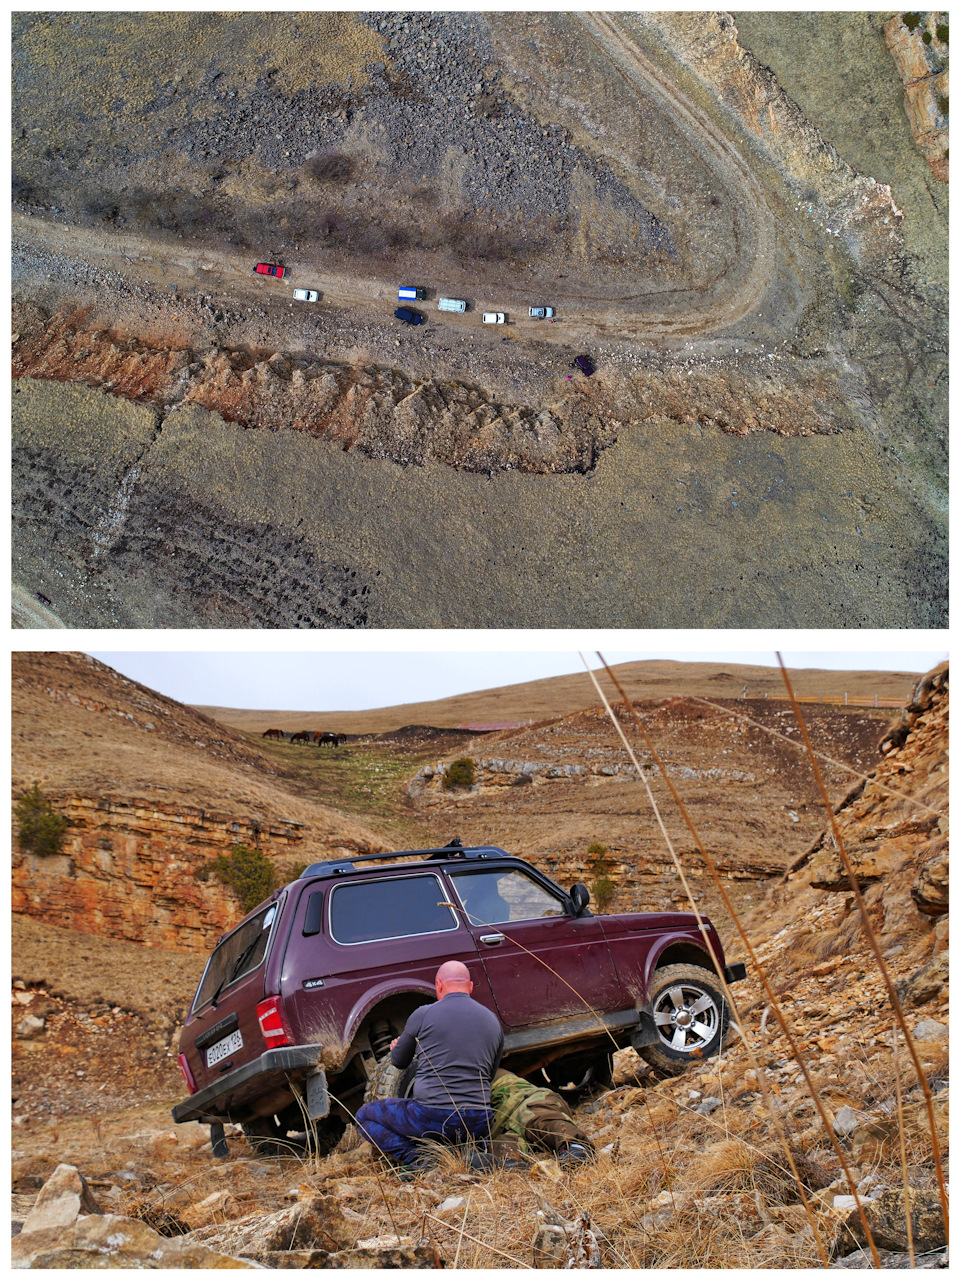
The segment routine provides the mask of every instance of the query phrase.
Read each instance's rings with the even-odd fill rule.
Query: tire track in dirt
[[[691,313],[697,317],[648,317],[632,330],[632,336],[693,336],[707,333],[739,321],[758,305],[773,276],[775,265],[775,222],[753,174],[735,146],[680,91],[621,30],[608,13],[575,13],[587,37],[600,48],[620,74],[643,95],[653,98],[733,196],[739,196],[738,212],[743,220],[743,233],[739,238],[741,252],[747,244],[747,262],[741,257],[742,275],[732,293],[710,302],[698,295],[698,305]],[[718,283],[729,284],[729,273]]]

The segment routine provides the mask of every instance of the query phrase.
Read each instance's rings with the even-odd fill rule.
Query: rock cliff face
[[[879,933],[930,933],[931,923],[948,912],[948,666],[946,662],[929,673],[918,685],[900,723],[892,727],[880,746],[886,753],[871,779],[851,792],[836,813],[842,840]],[[849,894],[850,886],[831,834],[827,829],[791,869],[787,879],[807,883],[815,889]]]
[[[946,183],[949,175],[948,146],[948,71],[947,66],[948,14],[933,12],[929,13],[900,13],[885,24],[884,33],[904,84],[906,110],[915,142],[937,178]]]
[[[308,863],[338,851],[367,852],[385,848],[383,841],[354,822],[289,790],[274,766],[245,736],[126,678],[82,653],[16,654],[14,660],[14,798],[36,783],[68,824],[60,853],[43,857],[25,853],[14,839],[13,912],[59,927],[174,951],[206,953],[216,937],[244,914],[235,896],[214,878],[198,883],[192,872],[239,843],[259,848],[285,874],[295,862]]]
[[[55,808],[71,822],[60,854],[44,857],[16,852],[13,864],[12,906],[15,913],[32,916],[59,927],[135,942],[172,951],[202,952],[242,914],[233,893],[214,879],[201,883],[192,874],[204,863],[240,843],[256,844],[269,856],[296,849],[302,840],[301,825],[293,821],[265,828],[248,817],[162,803],[143,803],[121,795],[50,795]]]
[[[449,758],[423,767],[408,787],[412,800],[432,813],[470,824],[471,842],[501,845],[527,857],[565,887],[579,880],[591,885],[601,874],[586,849],[594,842],[607,846],[605,876],[616,886],[611,911],[686,909],[687,900],[632,764],[604,711],[591,710],[467,744],[455,753],[473,758],[476,774],[472,787],[444,788]],[[795,739],[798,732],[788,705],[775,699],[671,699],[636,704],[722,876],[743,884],[748,899],[753,895],[748,883],[776,879],[817,829],[822,812],[810,790],[809,771],[801,755],[758,727]],[[869,715],[810,706],[811,726],[818,748],[864,772],[875,762],[880,723]],[[706,902],[712,895],[712,878],[630,722],[626,729],[665,815],[686,873]],[[830,766],[830,790],[840,798],[849,788],[849,774]]]

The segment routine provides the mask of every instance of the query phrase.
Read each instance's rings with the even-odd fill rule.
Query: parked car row
[[[406,324],[419,325],[427,321],[422,314],[408,307],[401,306],[394,310],[394,317]],[[467,302],[461,298],[439,297],[437,301],[438,310],[463,314],[467,309]],[[257,262],[252,273],[270,276],[279,279],[284,277],[287,269],[280,264]],[[414,286],[400,286],[398,290],[398,301],[424,301],[425,289]],[[554,308],[545,306],[530,306],[527,313],[531,319],[553,319]],[[293,291],[294,300],[315,303],[319,298],[319,291],[311,289],[299,288]],[[589,358],[582,355],[576,357],[569,367],[576,367],[588,377],[596,370]],[[482,324],[506,324],[506,314],[502,312],[482,312]]]

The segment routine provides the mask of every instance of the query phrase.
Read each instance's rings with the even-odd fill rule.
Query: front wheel
[[[692,965],[671,965],[656,971],[651,982],[649,1003],[658,1035],[658,1042],[641,1047],[638,1052],[641,1057],[662,1074],[673,1076],[682,1074],[690,1064],[712,1056],[721,1048],[729,1023],[729,1009],[714,972]]]

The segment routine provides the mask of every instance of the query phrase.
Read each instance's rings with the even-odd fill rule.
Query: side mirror
[[[577,918],[583,915],[590,900],[590,895],[587,886],[581,883],[578,883],[573,885],[570,891],[570,898],[573,908],[573,917]]]

